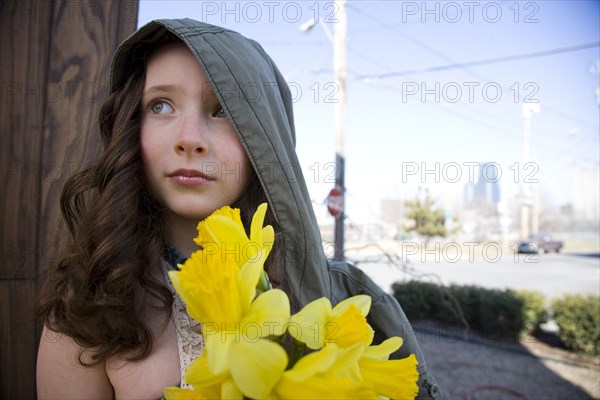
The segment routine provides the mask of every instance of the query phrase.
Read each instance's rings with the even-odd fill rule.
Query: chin
[[[212,202],[217,203],[211,206],[204,204],[196,199],[195,200],[182,202],[167,204],[167,208],[176,216],[183,219],[193,220],[198,222],[204,219],[218,209],[230,203],[224,201],[222,205],[221,202]]]
[[[210,210],[212,211],[200,211],[188,213],[186,213],[182,215],[180,214],[183,218],[195,221],[196,222],[203,220],[211,214],[214,210]]]
[[[182,220],[187,220],[196,222],[196,223],[204,219],[211,214],[215,210],[209,209],[199,209],[197,208],[193,209],[187,208],[169,207],[170,213],[172,216]]]

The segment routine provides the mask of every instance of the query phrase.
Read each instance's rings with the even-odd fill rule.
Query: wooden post
[[[341,202],[343,206],[343,210],[341,215],[335,219],[334,232],[334,241],[335,247],[334,260],[345,260],[344,248],[345,244],[345,219],[346,211],[345,160],[344,142],[345,128],[346,90],[346,34],[347,28],[346,7],[345,0],[336,0],[337,12],[336,18],[338,20],[334,26],[334,69],[336,86],[339,90],[339,100],[334,104],[336,153],[335,162],[336,169],[335,182],[335,187],[341,189]]]
[[[117,47],[137,26],[138,0],[7,0],[0,1],[0,156],[2,176],[1,197],[2,219],[0,240],[2,247],[0,270],[0,398],[35,398],[35,365],[41,325],[35,320],[34,309],[42,272],[54,262],[60,249],[66,245],[67,231],[60,218],[59,197],[66,179],[98,154],[100,143],[97,127],[98,112],[109,91],[108,74],[112,55]]]

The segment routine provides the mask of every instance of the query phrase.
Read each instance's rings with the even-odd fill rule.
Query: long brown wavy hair
[[[38,303],[38,314],[49,329],[69,336],[84,349],[91,349],[93,354],[90,361],[83,361],[80,353],[79,361],[82,365],[94,366],[117,354],[129,361],[138,361],[148,356],[152,349],[153,340],[151,331],[142,320],[139,307],[151,307],[146,295],[152,297],[166,318],[170,317],[173,296],[164,283],[151,277],[150,271],[157,268],[165,249],[163,217],[166,211],[146,189],[139,141],[140,123],[140,106],[145,78],[145,63],[150,49],[144,58],[132,63],[131,73],[122,87],[111,94],[100,110],[99,124],[104,150],[98,160],[71,177],[64,186],[61,198],[61,211],[69,230],[73,244],[48,271]],[[264,223],[274,226],[276,234],[275,244],[265,266],[274,285],[289,292],[283,274],[283,245],[279,227],[269,209]],[[266,201],[266,196],[255,172],[241,198],[232,206],[240,208],[243,221],[248,231],[252,216],[259,204]],[[168,37],[159,44],[180,39]],[[144,294],[142,299],[135,297]]]

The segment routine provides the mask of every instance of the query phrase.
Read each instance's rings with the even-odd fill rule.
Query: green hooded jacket
[[[402,358],[414,353],[419,363],[419,399],[441,399],[441,393],[434,379],[428,372],[424,358],[411,326],[398,302],[380,288],[360,270],[347,263],[327,259],[324,253],[319,229],[312,207],[310,198],[295,150],[296,138],[293,117],[292,98],[286,82],[277,67],[259,44],[231,30],[188,19],[152,21],[141,28],[121,44],[113,59],[111,78],[111,92],[120,87],[126,79],[129,63],[136,59],[138,48],[152,44],[169,30],[181,39],[192,51],[212,85],[258,176],[267,197],[270,208],[282,229],[284,248],[284,273],[302,305],[325,295],[335,304],[348,297],[365,293],[373,298],[368,320],[376,334],[374,342],[380,342],[391,336],[402,336],[404,344],[391,358]]]

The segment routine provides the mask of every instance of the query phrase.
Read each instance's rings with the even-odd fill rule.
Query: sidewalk
[[[526,338],[521,344],[500,343],[471,335],[467,337],[455,334],[449,334],[434,323],[415,322],[413,326],[417,338],[421,345],[428,367],[440,386],[444,399],[474,400],[479,399],[501,400],[508,399],[572,400],[581,399],[600,399],[600,365],[599,358],[581,357],[567,351],[547,345],[531,337]]]

